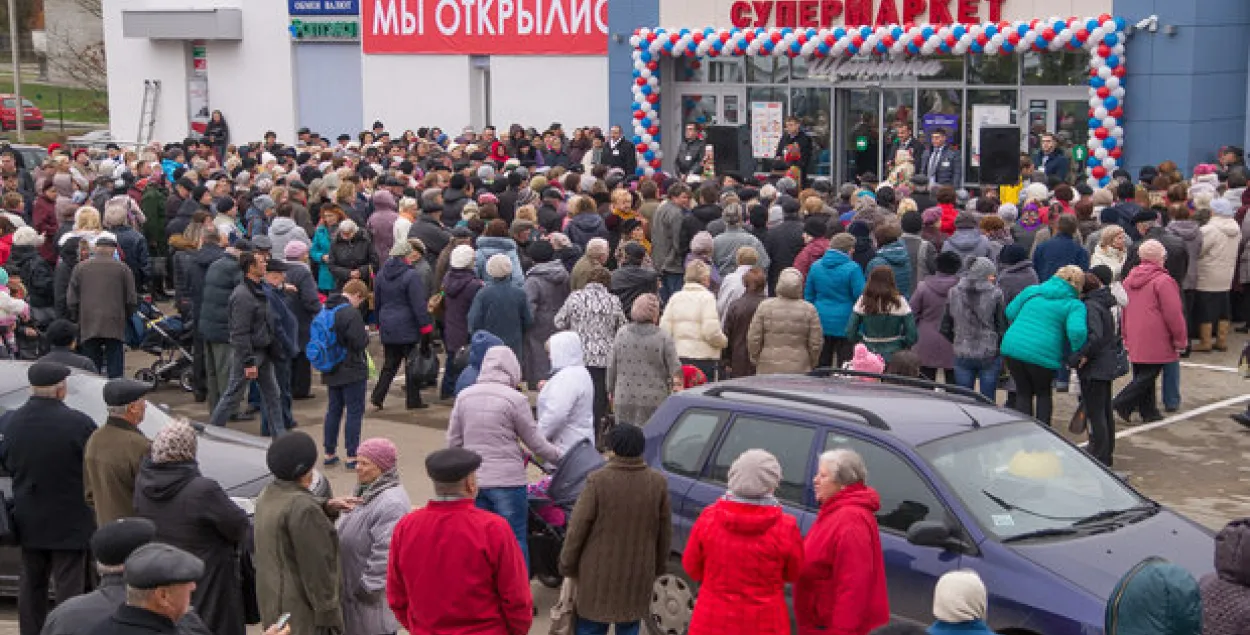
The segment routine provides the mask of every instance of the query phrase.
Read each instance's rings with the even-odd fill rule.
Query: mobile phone
[[[291,613],[284,613],[279,617],[278,621],[274,625],[276,629],[280,630],[286,626],[291,616]]]

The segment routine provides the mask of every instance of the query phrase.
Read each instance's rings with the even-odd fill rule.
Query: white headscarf
[[[985,619],[987,608],[987,593],[984,585],[978,574],[971,570],[957,570],[943,574],[935,586],[933,612],[936,620],[947,623],[959,623]]]

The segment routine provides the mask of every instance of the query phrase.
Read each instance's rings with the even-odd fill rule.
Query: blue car
[[[811,486],[821,452],[848,447],[862,456],[868,469],[868,484],[881,495],[879,522],[892,615],[924,624],[932,621],[933,588],[940,575],[960,568],[977,570],[989,591],[989,627],[1013,635],[1086,635],[1102,633],[1107,599],[1118,579],[1146,556],[1160,556],[1200,576],[1213,570],[1213,539],[1210,531],[1146,498],[1052,430],[1011,410],[997,407],[977,393],[917,380],[884,377],[885,381],[817,372],[810,376],[762,376],[722,382],[678,393],[665,402],[646,426],[648,463],[667,476],[673,513],[673,556],[668,573],[656,581],[649,626],[660,635],[681,635],[687,630],[698,587],[681,571],[680,558],[698,515],[725,493],[730,464],[746,449],[762,448],[777,456],[784,473],[776,495],[805,533],[815,521],[819,509]]]

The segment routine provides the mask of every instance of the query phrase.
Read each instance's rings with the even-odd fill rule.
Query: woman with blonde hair
[[[894,166],[889,173],[887,179],[887,184],[896,189],[903,187],[910,187],[910,181],[915,172],[914,160],[910,151],[906,149],[899,149],[896,153],[894,159]]]
[[[1108,225],[1102,229],[1097,247],[1091,257],[1090,268],[1103,264],[1111,270],[1115,279],[1119,279],[1127,254],[1127,236],[1123,228],[1118,225]]]
[[[709,289],[711,268],[701,260],[693,260],[686,266],[684,287],[669,299],[659,323],[660,328],[673,338],[682,363],[696,366],[713,382],[717,378],[721,352],[729,343],[723,331],[717,310],[716,297]]]

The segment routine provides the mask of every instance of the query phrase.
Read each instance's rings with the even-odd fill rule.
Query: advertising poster
[[[777,147],[784,133],[784,111],[782,102],[751,102],[750,106],[751,120],[751,133],[752,153],[755,158],[770,158],[774,156]]]
[[[1011,124],[1011,107],[1007,105],[972,105],[971,137],[970,142],[972,149],[971,167],[980,167],[980,131],[983,126],[1006,126]]]

